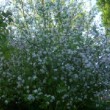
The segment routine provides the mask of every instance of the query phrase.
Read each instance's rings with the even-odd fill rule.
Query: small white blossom
[[[31,94],[29,94],[27,98],[29,101],[34,101],[35,99],[35,97]]]
[[[37,93],[39,91],[36,89],[32,91],[34,92],[32,93]]]
[[[5,104],[8,104],[9,103],[8,100],[5,100]]]

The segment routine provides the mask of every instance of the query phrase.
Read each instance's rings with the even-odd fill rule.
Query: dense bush
[[[96,29],[96,25],[92,25],[91,18],[88,18],[88,16],[83,10],[80,3],[76,2],[67,2],[62,0],[50,1],[32,1],[22,2],[18,1],[11,3],[12,13],[13,22],[7,27],[10,31],[9,36],[9,44],[8,44],[12,51],[7,60],[2,53],[1,55],[0,62],[0,109],[7,110],[36,110],[34,109],[43,110],[89,110],[98,109],[102,110],[103,96],[104,91],[108,89],[109,85],[109,73],[110,69],[109,64],[109,47],[106,40],[105,36],[100,35]]]

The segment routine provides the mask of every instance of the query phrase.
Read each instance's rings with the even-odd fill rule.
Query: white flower
[[[68,97],[68,95],[66,94],[64,95],[63,95],[62,99],[64,99]]]
[[[29,94],[27,98],[29,101],[34,101],[35,99],[35,97],[31,94]]]
[[[37,28],[33,27],[31,28],[34,30]]]
[[[18,78],[18,80],[22,80],[21,76],[18,76],[17,80]]]
[[[8,104],[8,100],[5,100],[5,104]]]
[[[32,53],[32,57],[35,58],[36,56],[36,54],[34,53]]]
[[[31,78],[34,80],[38,77],[35,75]]]
[[[57,72],[58,70],[59,69],[54,69],[54,72]]]
[[[37,93],[39,91],[36,89],[32,91],[34,92],[32,93]]]
[[[53,102],[55,99],[54,95],[53,97],[52,95],[51,98],[50,102]]]
[[[19,18],[20,21],[24,21],[24,17],[20,17],[22,18]]]
[[[41,91],[41,88],[38,88],[38,91]]]

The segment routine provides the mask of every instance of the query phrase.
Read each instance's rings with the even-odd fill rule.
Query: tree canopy
[[[98,0],[97,3],[99,8],[102,13],[102,20],[108,34],[110,30],[110,0]]]

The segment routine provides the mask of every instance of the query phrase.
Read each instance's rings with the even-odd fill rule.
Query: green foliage
[[[9,44],[8,35],[9,37],[9,32],[7,28],[7,24],[10,25],[8,24],[12,21],[11,17],[11,13],[7,11],[8,12],[5,12],[1,11],[0,14],[0,51],[2,55],[1,57],[5,57],[3,58],[8,59],[10,58],[11,51],[10,50],[12,49]]]
[[[102,13],[102,21],[106,29],[106,33],[109,34],[110,29],[109,31],[110,25],[110,0],[98,0],[97,3],[98,6]]]

